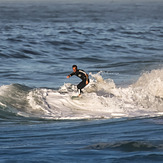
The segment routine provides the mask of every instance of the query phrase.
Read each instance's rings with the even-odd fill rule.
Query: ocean
[[[49,0],[45,1],[41,0],[0,0],[0,80],[0,162],[9,163],[26,163],[31,162],[48,163],[52,163],[56,162],[61,163],[91,162],[96,163],[141,163],[148,162],[150,163],[163,162],[163,0],[99,0]],[[85,71],[89,74],[90,82],[83,90],[84,92],[80,98],[72,99],[73,96],[78,94],[76,85],[81,81],[75,75],[68,79],[66,78],[72,71],[72,64]]]

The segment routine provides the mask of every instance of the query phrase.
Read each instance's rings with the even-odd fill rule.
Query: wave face
[[[148,72],[141,75],[137,82],[126,87],[117,87],[113,80],[109,79],[103,79],[101,75],[102,72],[95,74],[90,73],[91,81],[89,85],[84,89],[84,93],[81,97],[76,99],[72,99],[72,96],[77,95],[76,86],[70,83],[66,83],[57,90],[50,89],[44,88],[37,88],[33,89],[26,86],[17,84],[5,85],[0,87],[0,110],[3,114],[0,115],[7,117],[12,115],[17,116],[34,118],[49,119],[59,120],[72,119],[85,119],[108,118],[131,117],[145,117],[158,116],[163,114],[163,69],[159,69]]]

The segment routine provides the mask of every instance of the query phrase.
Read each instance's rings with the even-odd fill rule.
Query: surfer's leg
[[[80,89],[77,90],[79,94],[80,95],[84,92]]]
[[[77,87],[79,91],[79,94],[84,93],[82,92],[84,91],[80,90],[86,86],[86,81],[83,80],[83,81],[78,84]]]

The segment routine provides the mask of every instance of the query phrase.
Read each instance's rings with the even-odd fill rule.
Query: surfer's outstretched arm
[[[73,71],[71,74],[66,77],[69,78],[75,74]]]

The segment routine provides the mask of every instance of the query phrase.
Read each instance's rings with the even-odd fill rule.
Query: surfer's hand
[[[68,75],[67,78],[70,78],[70,75]]]
[[[86,81],[86,86],[88,83],[88,81]]]

